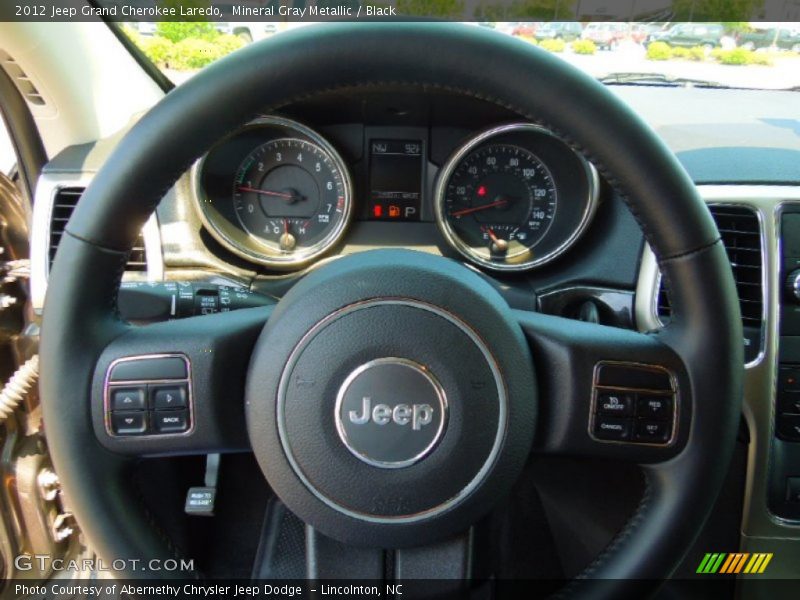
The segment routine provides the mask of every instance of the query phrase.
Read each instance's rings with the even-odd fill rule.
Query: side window
[[[16,158],[14,149],[5,124],[4,120],[0,117],[0,172],[6,175],[10,173],[16,163]]]

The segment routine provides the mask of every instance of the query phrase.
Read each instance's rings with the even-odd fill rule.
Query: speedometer
[[[459,239],[477,255],[486,260],[502,260],[513,263],[518,257],[526,257],[545,235],[552,224],[557,207],[557,196],[552,176],[546,166],[532,153],[518,146],[507,144],[496,144],[474,152],[458,165],[448,183],[444,200],[445,219]]]
[[[593,168],[558,139],[538,126],[527,124],[516,124],[494,129],[478,136],[459,149],[444,167],[437,187],[436,206],[437,220],[444,235],[454,248],[474,263],[496,270],[522,270],[547,262],[565,250],[586,227],[596,206],[596,174]]]

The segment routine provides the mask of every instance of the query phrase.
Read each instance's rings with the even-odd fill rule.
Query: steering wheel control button
[[[130,410],[144,410],[146,407],[145,399],[146,393],[146,388],[142,387],[127,387],[123,388],[111,388],[110,394],[111,400],[111,411]]]
[[[181,379],[186,379],[188,376],[186,358],[174,356],[176,357],[167,357],[147,358],[135,357],[117,362],[111,369],[109,377],[110,381],[147,381]]]
[[[629,393],[605,392],[598,395],[598,413],[611,416],[624,417],[632,416],[634,411],[634,405],[635,395]]]
[[[629,419],[623,419],[611,417],[599,416],[595,421],[595,425],[594,430],[595,436],[601,439],[617,441],[626,441],[630,439],[632,433],[633,421]]]
[[[671,397],[665,396],[639,394],[636,407],[636,416],[644,418],[662,420],[671,420],[673,413],[673,401]]]
[[[672,374],[663,367],[630,363],[602,362],[595,367],[593,394],[593,405],[589,426],[589,436],[600,442],[623,442],[653,445],[668,445],[674,437],[677,420],[677,389]]]
[[[151,386],[151,405],[153,409],[160,410],[167,410],[187,407],[187,392],[185,384],[176,386]]]
[[[154,411],[152,414],[152,422],[154,430],[159,433],[177,433],[186,431],[188,428],[188,411],[184,410],[171,410],[169,411]]]
[[[671,391],[673,389],[670,374],[663,370],[656,370],[642,366],[620,363],[602,363],[597,367],[596,379],[597,385],[602,386],[638,389]]]
[[[111,420],[113,431],[118,435],[141,435],[147,431],[147,413],[143,411],[119,411],[111,414]]]
[[[113,436],[184,434],[192,428],[192,404],[189,360],[183,355],[163,354],[126,357],[113,362],[108,369],[105,385],[105,421],[107,433]],[[133,423],[126,424],[120,415],[129,420],[133,418],[132,410],[139,411]]]
[[[372,466],[387,469],[407,467],[423,459],[431,453],[443,435],[447,420],[447,403],[444,390],[426,367],[413,361],[402,358],[378,358],[357,368],[346,378],[338,393],[334,414],[336,429],[343,444],[358,459]]]
[[[671,433],[671,424],[663,421],[650,421],[641,419],[636,421],[635,440],[650,443],[664,443],[669,440]]]

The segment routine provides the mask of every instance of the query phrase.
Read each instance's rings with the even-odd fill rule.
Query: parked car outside
[[[614,49],[620,42],[625,39],[628,33],[628,24],[619,22],[597,22],[595,23],[589,23],[583,31],[581,38],[590,40],[596,44],[599,49]]]
[[[583,29],[581,23],[573,21],[574,22],[557,22],[545,23],[538,28],[535,35],[536,39],[561,39],[568,42],[573,41],[581,37]]]
[[[664,41],[672,46],[687,47],[703,46],[709,49],[722,46],[722,40],[725,35],[725,28],[722,24],[706,23],[682,23],[671,28],[659,41]]]
[[[737,38],[737,44],[741,47],[752,50],[764,48],[776,48],[796,52],[800,52],[800,33],[791,30],[787,28],[777,28],[774,27],[765,29],[755,29],[751,31],[741,33]]]
[[[519,37],[534,37],[536,33],[537,29],[537,23],[525,22],[520,22],[515,25],[511,31],[511,35]]]

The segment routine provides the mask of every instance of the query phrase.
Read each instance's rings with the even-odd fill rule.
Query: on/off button
[[[622,392],[603,392],[598,394],[597,410],[599,414],[620,417],[633,416],[634,398],[634,394]]]

